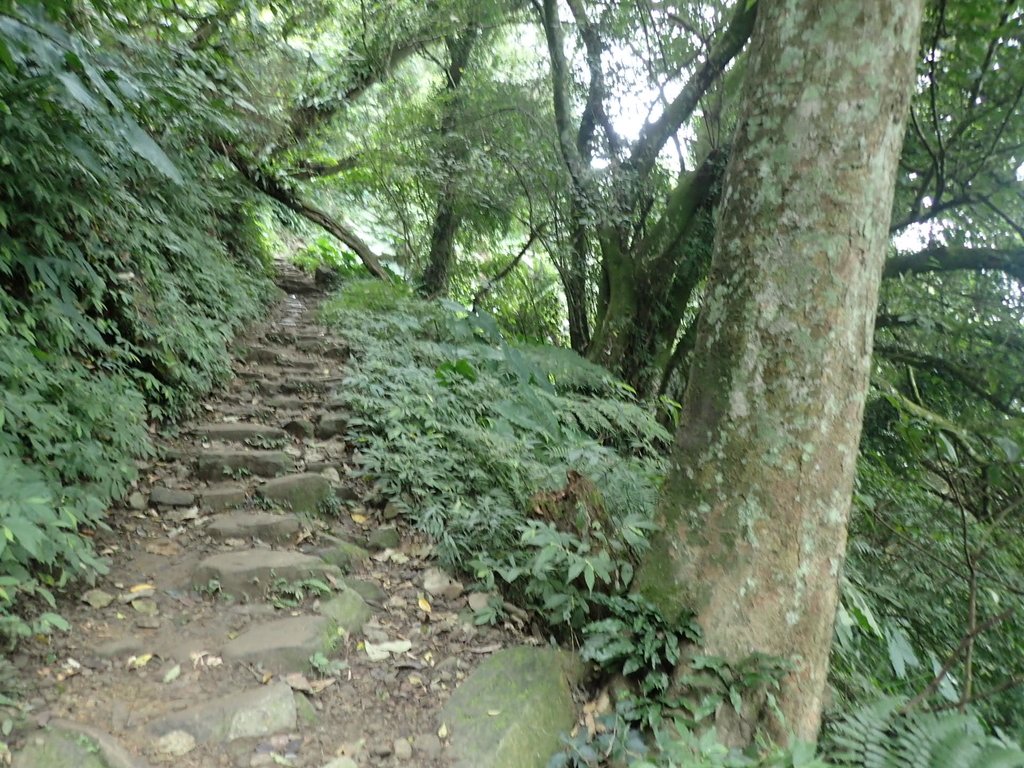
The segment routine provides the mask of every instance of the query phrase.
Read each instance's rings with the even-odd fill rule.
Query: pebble
[[[424,734],[417,736],[414,740],[414,745],[417,753],[429,758],[437,757],[441,753],[442,745],[440,740],[435,734]]]
[[[406,761],[411,760],[413,752],[412,746],[408,740],[401,737],[394,742],[394,754],[397,760]]]
[[[194,749],[196,745],[196,741],[194,737],[186,731],[176,730],[168,733],[158,739],[156,745],[157,749],[164,754],[176,756],[181,756],[186,754]]]

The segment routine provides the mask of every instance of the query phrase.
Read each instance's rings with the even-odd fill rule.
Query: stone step
[[[192,506],[195,502],[195,494],[190,491],[157,485],[151,489],[149,499],[150,504],[157,506],[184,507]]]
[[[315,428],[315,434],[317,438],[326,439],[344,434],[348,428],[349,418],[348,414],[336,412],[322,414]]]
[[[258,492],[261,496],[286,506],[294,512],[316,514],[321,504],[334,496],[329,480],[322,475],[306,472],[269,480],[258,488]]]
[[[240,471],[263,477],[276,477],[292,470],[295,466],[292,457],[282,451],[253,450],[209,449],[198,455],[196,473],[199,478],[205,480],[221,480],[227,475]]]
[[[213,538],[221,540],[232,539],[258,539],[267,543],[284,544],[294,542],[300,528],[300,521],[293,515],[285,515],[266,512],[231,512],[214,516],[205,529]]]
[[[236,692],[159,717],[146,725],[146,729],[153,737],[160,737],[176,731],[183,731],[190,734],[199,743],[259,737],[295,730],[297,722],[296,702],[291,689],[285,682],[275,681],[268,684]]]
[[[227,442],[245,442],[251,440],[280,440],[288,438],[288,434],[280,427],[258,424],[238,422],[230,423],[209,423],[200,425],[194,428],[193,432],[200,438]]]
[[[200,503],[202,508],[207,511],[218,512],[240,506],[245,503],[248,493],[247,487],[237,483],[220,483],[215,484],[200,492]]]
[[[303,615],[280,619],[254,625],[229,642],[222,648],[221,655],[227,660],[262,664],[265,668],[280,673],[307,671],[310,667],[310,657],[318,653],[327,654],[330,650],[337,635],[333,633],[331,620],[325,616]]]
[[[317,400],[310,398],[304,398],[292,395],[290,396],[276,396],[270,397],[265,401],[266,405],[272,408],[293,411],[300,411],[316,404]]]
[[[330,574],[340,578],[340,569],[325,563],[319,558],[291,551],[252,549],[217,554],[207,557],[197,565],[193,573],[192,582],[195,587],[206,588],[213,581],[218,582],[222,592],[233,596],[254,599],[262,598],[275,579],[293,581]]]
[[[321,371],[330,368],[330,364],[323,361],[309,358],[282,357],[278,362],[276,367],[282,371],[296,370],[317,371]]]
[[[256,344],[249,347],[242,356],[246,361],[254,363],[273,364],[277,362],[282,353],[282,349],[270,346]]]

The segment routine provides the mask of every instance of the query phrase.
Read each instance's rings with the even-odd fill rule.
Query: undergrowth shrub
[[[381,493],[405,508],[412,521],[435,540],[441,560],[535,611],[561,636],[576,636],[589,621],[609,615],[596,596],[625,593],[632,578],[634,564],[644,548],[670,435],[608,372],[567,351],[537,346],[520,347],[506,343],[492,318],[470,316],[455,305],[423,302],[410,297],[406,288],[377,281],[353,281],[323,307],[324,319],[344,335],[355,352],[337,398],[351,412],[350,435],[357,443],[359,465]],[[485,612],[480,620],[497,618]]]
[[[31,11],[15,7],[0,14],[0,208],[0,518],[0,633],[9,640],[61,624],[59,617],[38,609],[53,606],[53,590],[104,569],[83,533],[100,526],[112,500],[122,497],[135,476],[135,460],[149,455],[148,420],[181,417],[193,401],[230,373],[226,345],[238,326],[258,315],[266,297],[268,259],[251,215],[253,203],[227,181],[223,167],[196,137],[217,115],[203,105],[202,70],[171,66],[173,52],[135,46],[94,17],[88,38]]]

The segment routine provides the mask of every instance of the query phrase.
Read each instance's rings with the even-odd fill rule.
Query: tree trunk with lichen
[[[922,0],[760,0],[739,124],[725,182],[708,292],[701,316],[681,422],[659,510],[662,529],[638,575],[637,589],[672,617],[692,610],[703,631],[700,652],[737,662],[758,651],[793,662],[776,695],[784,724],[758,705],[759,697],[751,692],[738,713],[725,703],[716,715],[719,734],[727,743],[747,744],[759,729],[780,741],[815,738],[819,728],[862,415],[870,367],[874,317],[887,242],[894,183],[916,60]]]

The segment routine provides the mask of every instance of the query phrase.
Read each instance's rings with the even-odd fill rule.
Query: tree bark
[[[445,41],[450,61],[445,72],[446,78],[445,89],[447,100],[441,122],[441,137],[443,144],[440,156],[443,167],[443,175],[431,235],[431,244],[427,267],[422,278],[420,289],[423,294],[429,296],[447,295],[451,270],[454,260],[455,241],[461,222],[462,215],[459,209],[458,188],[459,166],[464,163],[469,151],[464,138],[455,135],[459,114],[459,93],[464,73],[477,36],[477,26],[471,25],[458,37],[448,36]]]
[[[915,68],[923,0],[760,0],[738,129],[726,177],[706,304],[701,312],[692,368],[670,470],[657,513],[662,527],[637,577],[637,588],[672,618],[692,610],[703,631],[700,652],[738,662],[757,652],[790,660],[794,666],[776,693],[781,723],[755,691],[745,694],[740,712],[724,702],[716,715],[719,735],[729,744],[748,744],[759,729],[779,741],[816,738],[819,726],[861,423],[870,369],[873,324],[887,243],[895,178]]]

